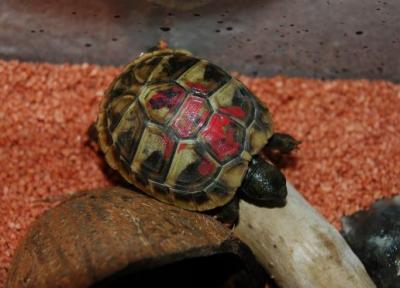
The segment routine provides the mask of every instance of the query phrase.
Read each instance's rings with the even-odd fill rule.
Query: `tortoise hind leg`
[[[96,143],[98,143],[98,133],[96,127],[96,122],[94,122],[88,127],[86,134],[87,132],[88,141]]]
[[[218,214],[216,215],[216,219],[223,223],[224,223],[230,226],[236,223],[238,219],[239,214],[239,198],[236,194],[235,197],[229,203],[222,207]]]
[[[93,122],[88,128],[86,132],[86,141],[84,142],[85,146],[90,147],[92,150],[97,152],[98,153],[102,152],[101,151],[98,144],[99,138],[96,126],[96,122]]]
[[[239,198],[236,194],[233,199],[228,203],[225,205],[206,212],[205,213],[209,215],[214,217],[217,220],[221,222],[225,225],[229,227],[233,226],[237,222],[239,214]]]

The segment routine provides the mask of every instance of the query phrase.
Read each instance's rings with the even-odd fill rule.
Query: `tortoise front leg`
[[[217,209],[215,216],[216,219],[221,222],[228,226],[231,226],[237,222],[239,213],[239,198],[237,194],[236,194],[232,200],[227,204]]]
[[[289,134],[283,133],[274,133],[268,141],[267,145],[265,147],[265,152],[267,156],[274,164],[280,166],[278,167],[285,166],[291,162],[290,152],[297,148],[301,142],[297,140]]]
[[[268,142],[265,148],[271,151],[275,151],[281,154],[288,154],[292,151],[297,148],[297,146],[302,142],[295,139],[295,138],[288,134],[284,133],[274,133],[268,141]]]

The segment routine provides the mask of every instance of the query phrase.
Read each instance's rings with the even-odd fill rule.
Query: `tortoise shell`
[[[224,205],[231,200],[245,175],[252,156],[258,153],[267,142],[272,133],[272,124],[269,112],[243,84],[215,65],[205,60],[194,57],[185,50],[164,49],[144,54],[126,66],[123,72],[113,81],[102,103],[96,126],[99,137],[99,143],[109,165],[116,170],[130,183],[136,186],[146,193],[160,200],[186,209],[202,211]]]

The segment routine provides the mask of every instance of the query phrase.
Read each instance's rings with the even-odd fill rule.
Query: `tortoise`
[[[98,142],[105,155],[106,162],[128,182],[147,194],[161,201],[190,210],[206,211],[232,203],[237,207],[236,194],[258,205],[273,206],[284,205],[287,192],[285,176],[272,164],[258,155],[264,147],[288,153],[300,143],[291,136],[283,133],[274,133],[271,116],[267,108],[239,81],[217,66],[204,59],[195,57],[187,50],[164,48],[142,54],[126,66],[122,73],[111,83],[101,104],[96,124]]]

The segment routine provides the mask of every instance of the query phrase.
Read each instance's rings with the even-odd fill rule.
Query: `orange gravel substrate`
[[[0,61],[0,265],[0,286],[3,286],[8,266],[17,244],[32,221],[40,214],[66,195],[84,189],[110,185],[102,171],[98,157],[87,144],[86,130],[94,120],[103,91],[121,68],[86,65],[62,65],[36,64]],[[241,77],[242,81],[269,106],[278,130],[290,133],[304,142],[296,153],[297,160],[295,165],[284,169],[287,177],[323,215],[338,227],[340,217],[366,207],[379,198],[400,193],[400,85],[382,81],[324,81],[282,77],[253,79]]]

